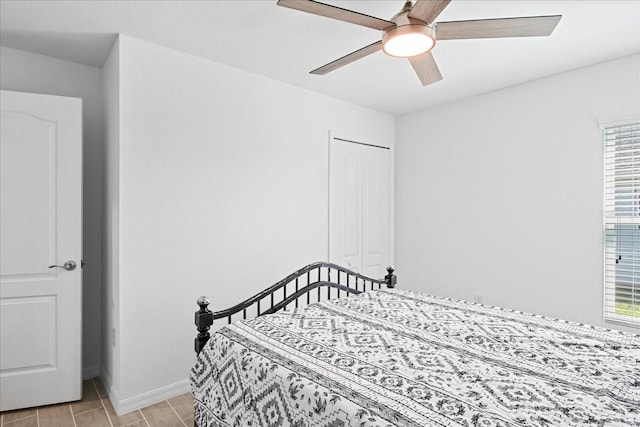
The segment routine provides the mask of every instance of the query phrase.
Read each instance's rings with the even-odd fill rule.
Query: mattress
[[[314,304],[298,309],[235,323],[214,334],[192,368],[191,381],[195,402],[195,420],[199,426],[321,426],[325,427],[406,426],[640,426],[640,335],[606,329],[515,311],[426,295],[416,292],[392,289],[368,292],[355,296]]]

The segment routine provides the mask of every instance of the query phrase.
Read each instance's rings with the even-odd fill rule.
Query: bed
[[[191,372],[196,426],[361,426],[640,426],[640,335],[434,296],[395,288],[396,276],[391,268],[384,279],[372,279],[329,263],[316,263],[302,269],[235,307],[212,313],[205,298],[200,299],[195,321],[199,331],[195,346],[199,354]],[[209,329],[214,319],[236,320],[232,316],[245,317],[226,326],[209,337]],[[260,303],[254,318],[246,310]],[[312,303],[310,296],[325,296],[324,301]]]

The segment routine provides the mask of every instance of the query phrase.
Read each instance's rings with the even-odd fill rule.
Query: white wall
[[[82,98],[83,131],[83,258],[86,263],[83,272],[83,378],[97,376],[99,371],[101,350],[101,301],[102,272],[101,268],[102,246],[101,224],[102,218],[102,157],[101,114],[102,104],[100,90],[100,69],[53,58],[0,46],[0,88],[6,90],[75,97]]]
[[[119,250],[118,246],[119,224],[119,99],[119,41],[116,41],[102,69],[102,97],[104,104],[102,121],[104,147],[103,154],[104,161],[103,178],[103,204],[105,208],[103,226],[104,245],[103,252],[103,285],[102,299],[103,317],[102,340],[102,365],[101,376],[105,385],[115,401],[119,400],[117,393],[119,389],[119,354],[116,350],[118,343],[113,331],[119,328],[119,317],[118,313],[119,305],[118,287],[119,273]]]
[[[393,145],[395,121],[393,117],[123,35],[119,44],[119,230],[117,238],[119,271],[110,285],[119,287],[119,328],[116,332],[120,365],[117,407],[121,413],[186,388],[188,374],[195,357],[193,351],[195,298],[204,293],[212,296],[214,310],[228,306],[274,282],[306,263],[326,259],[328,248],[328,132],[382,145]]]
[[[398,117],[396,124],[396,256],[400,286],[472,301],[474,295],[482,295],[485,303],[603,326],[616,327],[602,322],[602,140],[598,121],[640,116],[640,55],[634,55],[524,84],[454,103]]]

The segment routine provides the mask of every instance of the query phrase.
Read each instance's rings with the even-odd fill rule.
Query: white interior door
[[[383,277],[389,264],[390,246],[390,154],[387,148],[346,141],[333,137],[330,142],[329,260],[371,277]]]
[[[81,266],[82,236],[82,176],[81,99],[5,91],[0,91],[1,121],[0,126],[0,202],[0,411],[81,399],[81,365],[82,273]],[[76,268],[48,268],[53,265],[63,265],[69,261],[76,263]]]

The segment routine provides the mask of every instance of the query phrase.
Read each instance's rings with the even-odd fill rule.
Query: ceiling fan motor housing
[[[383,50],[387,55],[402,57],[407,57],[421,54],[430,50],[435,46],[436,41],[435,24],[429,25],[424,21],[417,19],[408,17],[408,11],[403,11],[392,18],[397,25],[383,30],[382,38]],[[401,53],[393,48],[394,39],[399,40],[406,37],[414,37],[421,47],[416,47],[417,51],[405,53]]]

